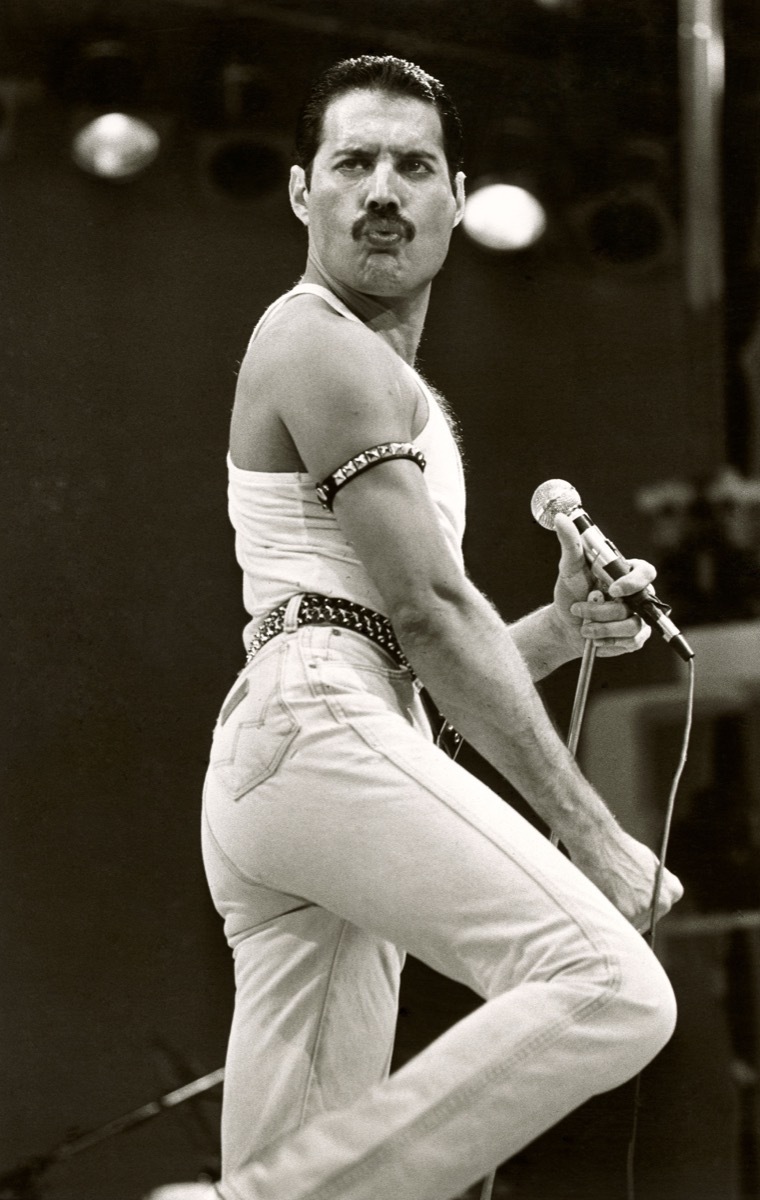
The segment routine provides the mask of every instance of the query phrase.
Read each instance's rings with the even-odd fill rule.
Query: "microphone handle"
[[[606,591],[610,583],[628,574],[630,570],[630,565],[610,540],[606,538],[583,510],[578,510],[571,518],[581,537],[591,570]],[[625,596],[623,601],[646,621],[651,627],[657,630],[683,661],[687,662],[694,657],[694,652],[669,616],[671,609],[658,598],[653,588],[649,587]]]

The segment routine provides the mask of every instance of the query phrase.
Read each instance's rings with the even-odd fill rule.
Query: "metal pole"
[[[725,86],[725,58],[721,0],[679,0],[678,17],[681,173],[683,203],[682,234],[688,393],[690,404],[713,415],[716,463],[726,460],[726,440],[723,365],[724,359],[723,308],[725,289],[723,261],[723,231],[721,172],[722,149],[722,116]]]

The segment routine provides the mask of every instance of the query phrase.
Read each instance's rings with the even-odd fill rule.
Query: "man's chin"
[[[409,294],[417,289],[419,284],[402,265],[394,255],[379,253],[371,256],[366,260],[361,271],[360,289],[372,295],[387,297]]]

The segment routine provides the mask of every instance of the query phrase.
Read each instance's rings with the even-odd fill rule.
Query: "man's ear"
[[[460,170],[455,177],[454,184],[454,191],[456,203],[456,210],[455,214],[454,225],[458,225],[463,218],[466,198],[465,193],[465,174]]]
[[[291,206],[296,216],[306,227],[309,223],[308,208],[308,201],[309,195],[304,170],[301,166],[293,165],[290,172],[289,193]]]

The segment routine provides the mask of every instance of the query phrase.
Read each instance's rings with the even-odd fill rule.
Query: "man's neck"
[[[376,297],[357,291],[330,275],[310,253],[302,282],[319,284],[335,294],[370,328],[386,341],[397,354],[410,364],[414,365],[429,301],[430,289],[429,284],[419,293],[409,297]]]

